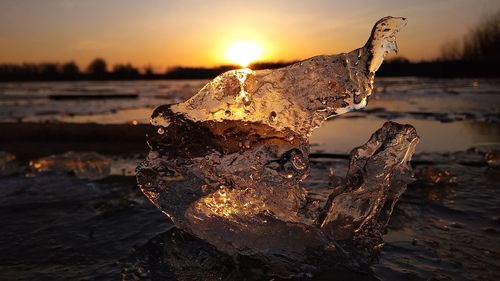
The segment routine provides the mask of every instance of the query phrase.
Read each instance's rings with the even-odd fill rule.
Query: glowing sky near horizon
[[[319,54],[333,54],[350,50],[362,46],[368,38],[372,25],[380,18],[387,15],[408,17],[409,22],[398,38],[400,55],[415,61],[434,58],[439,55],[440,47],[445,41],[460,37],[484,16],[500,9],[500,1],[494,0],[471,1],[465,0],[433,0],[327,1],[261,0],[247,1],[225,0],[208,1],[198,0],[167,1],[163,0],[147,0],[143,1],[125,0],[116,1],[106,0],[0,0],[0,63],[75,61],[83,66],[96,57],[103,57],[111,64],[129,62],[138,66],[150,64],[157,68],[177,65],[194,66],[211,66],[227,63],[227,48],[235,42],[250,41],[258,43],[262,48],[260,60],[271,61],[304,59]]]

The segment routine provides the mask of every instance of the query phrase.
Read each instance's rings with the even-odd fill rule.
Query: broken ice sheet
[[[111,163],[108,158],[95,152],[73,152],[71,151],[66,153],[57,155],[53,155],[30,161],[30,167],[35,171],[39,173],[44,173],[48,172],[57,173],[73,173],[76,177],[94,180],[107,177],[110,173]]]
[[[137,167],[137,176],[139,185],[144,194],[174,222],[177,227],[206,241],[224,253],[235,256],[245,256],[261,261],[272,276],[289,277],[315,273],[326,267],[366,268],[376,257],[382,241],[381,234],[396,202],[411,179],[408,163],[419,139],[413,127],[389,122],[379,129],[365,145],[353,150],[348,175],[332,192],[329,198],[318,199],[310,197],[301,183],[309,174],[309,135],[328,118],[365,107],[372,90],[374,74],[386,53],[396,49],[395,35],[406,22],[404,18],[386,17],[377,22],[366,45],[349,53],[329,56],[318,56],[280,69],[256,71],[245,69],[226,72],[207,84],[199,93],[183,103],[160,106],[153,113],[148,134],[148,143],[151,149],[145,161]]]

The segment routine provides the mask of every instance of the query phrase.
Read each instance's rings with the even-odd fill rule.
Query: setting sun
[[[251,41],[239,41],[231,44],[227,50],[226,55],[227,60],[231,62],[239,64],[243,67],[247,67],[250,63],[260,58],[262,54],[262,47],[258,43]]]

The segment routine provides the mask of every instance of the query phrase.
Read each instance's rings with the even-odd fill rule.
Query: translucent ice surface
[[[193,121],[213,121],[236,120],[263,123],[278,131],[288,130],[307,136],[327,118],[357,109],[364,108],[372,92],[374,75],[386,53],[396,49],[395,34],[407,23],[404,18],[386,17],[377,22],[367,43],[363,47],[350,52],[337,55],[323,55],[314,57],[280,69],[255,71],[244,69],[229,71],[219,76],[202,88],[195,96],[184,102],[171,106],[171,110]],[[168,120],[160,115],[154,115],[153,122],[168,123]]]
[[[261,261],[272,275],[287,277],[312,274],[326,267],[364,268],[374,260],[382,243],[381,236],[396,202],[412,178],[408,162],[413,154],[418,137],[413,126],[388,122],[374,134],[366,144],[353,150],[348,175],[332,187],[330,196],[321,200],[310,197],[301,183],[309,174],[309,138],[313,130],[321,125],[327,118],[365,107],[372,90],[374,74],[386,53],[396,49],[394,35],[406,23],[404,18],[386,17],[377,22],[366,45],[349,53],[327,56],[318,56],[281,69],[256,71],[244,69],[224,73],[206,85],[199,93],[183,103],[160,106],[153,113],[147,141],[151,149],[146,159],[137,169],[138,183],[144,194],[174,222],[177,227],[213,245],[220,251],[233,256],[244,256]]]

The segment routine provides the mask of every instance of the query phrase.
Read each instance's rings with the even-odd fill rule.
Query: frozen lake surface
[[[346,114],[329,120],[313,133],[311,150],[314,154],[310,177],[304,183],[314,193],[328,192],[329,173],[344,175],[348,164],[345,156],[353,148],[366,142],[370,135],[387,120],[413,124],[421,137],[413,163],[418,181],[410,185],[397,205],[386,234],[380,263],[372,267],[372,272],[362,278],[368,280],[500,280],[500,171],[498,167],[498,151],[500,147],[500,80],[464,79],[377,78],[374,92],[365,110]],[[119,279],[125,263],[128,271],[153,276],[172,276],[165,267],[157,267],[170,257],[155,246],[172,243],[170,235],[171,222],[146,200],[136,187],[134,173],[135,166],[144,156],[130,153],[117,135],[116,143],[118,154],[109,153],[112,176],[96,181],[81,179],[62,173],[32,173],[26,160],[19,159],[16,172],[0,177],[0,280],[72,280]],[[56,123],[65,129],[66,123],[126,124],[130,126],[148,124],[151,112],[158,105],[179,102],[196,93],[207,81],[188,80],[184,81],[119,81],[40,83],[0,83],[0,123],[8,122],[22,128],[28,123]],[[177,273],[180,280],[195,276],[229,278],[220,272],[209,276],[195,270],[197,263],[216,265],[217,261],[192,260],[184,264],[189,270]],[[50,144],[76,150],[88,140]],[[118,98],[102,99],[94,96],[99,95],[122,95]],[[42,140],[33,140],[36,145],[49,146]],[[353,274],[343,279],[361,278]],[[331,280],[331,276],[323,276],[323,280]],[[487,153],[496,150],[497,154]]]
[[[449,152],[481,146],[497,146],[500,141],[500,80],[484,79],[436,79],[414,78],[383,78],[376,78],[375,90],[365,110],[349,113],[331,119],[312,135],[312,152],[348,153],[353,147],[364,143],[375,129],[380,127],[387,120],[413,124],[422,138],[416,152]],[[152,110],[159,105],[179,102],[195,94],[207,81],[203,80],[178,80],[174,81],[117,81],[42,83],[0,83],[0,122],[53,122],[119,124],[134,123],[147,124]],[[83,97],[101,95],[121,95],[130,98],[103,99]],[[75,98],[57,99],[53,98],[62,95]]]

